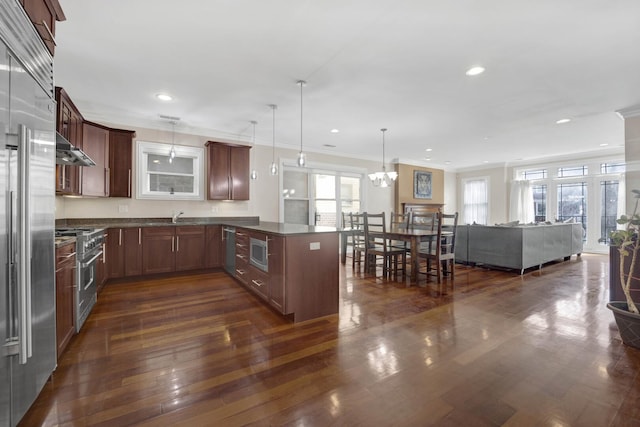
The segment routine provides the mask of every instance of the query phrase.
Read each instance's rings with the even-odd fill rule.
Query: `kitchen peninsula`
[[[141,278],[152,275],[222,268],[271,308],[295,322],[304,321],[338,312],[339,273],[338,234],[336,228],[265,222],[256,217],[216,217],[210,218],[181,218],[174,224],[170,218],[94,219],[57,220],[57,227],[89,227],[104,228],[107,235],[102,262],[102,271],[98,278],[99,286],[108,281]]]

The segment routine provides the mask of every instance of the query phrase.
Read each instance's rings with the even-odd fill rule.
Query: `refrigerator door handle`
[[[30,203],[29,166],[31,132],[25,125],[19,125],[18,170],[20,187],[18,192],[19,202],[19,232],[21,244],[19,248],[18,294],[19,300],[18,308],[19,312],[19,353],[18,360],[20,364],[26,364],[32,353],[31,293],[31,256]]]

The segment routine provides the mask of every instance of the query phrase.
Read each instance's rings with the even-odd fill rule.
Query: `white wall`
[[[175,212],[184,211],[184,217],[217,217],[240,216],[257,216],[266,221],[279,221],[279,176],[271,176],[268,171],[272,158],[272,146],[257,145],[251,149],[251,164],[258,172],[258,179],[250,183],[250,201],[161,201],[139,200],[135,198],[136,186],[135,177],[136,151],[135,147],[136,141],[162,142],[170,144],[172,140],[172,132],[147,129],[136,129],[133,156],[133,198],[84,198],[56,197],[56,218],[162,218],[169,217]],[[316,163],[363,169],[368,173],[379,169],[379,163],[375,162],[311,152],[306,153],[310,165]],[[393,210],[393,188],[375,188],[367,181],[364,197],[364,205],[369,212],[389,211]],[[176,133],[175,140],[176,145],[183,145],[203,147],[209,137]],[[296,150],[275,147],[276,163],[281,159],[295,159],[297,155]],[[115,128],[124,128],[114,124],[106,124]]]
[[[490,168],[461,172],[457,174],[457,185],[458,205],[460,208],[460,215],[462,215],[463,200],[461,200],[462,195],[463,181],[468,179],[477,178],[487,178],[489,183],[489,216],[486,224],[490,224],[507,222],[508,214],[508,180],[506,167],[494,167]]]

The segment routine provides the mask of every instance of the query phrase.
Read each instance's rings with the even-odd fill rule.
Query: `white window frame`
[[[513,179],[523,179],[524,171],[544,168],[548,170],[547,179],[531,180],[531,184],[547,184],[547,221],[554,222],[558,215],[557,187],[561,183],[566,184],[582,182],[587,183],[587,233],[583,252],[600,253],[608,253],[608,245],[598,243],[600,236],[600,220],[602,212],[601,201],[601,181],[608,180],[621,182],[624,189],[625,174],[621,172],[605,174],[600,173],[600,163],[624,163],[619,156],[576,159],[538,164],[525,165],[514,168]],[[558,177],[558,167],[578,167],[586,164],[588,171],[588,175],[565,177]],[[623,191],[618,194],[619,199],[618,204],[623,204],[626,196]]]
[[[488,176],[479,176],[477,177],[472,177],[466,178],[461,180],[462,188],[462,196],[461,200],[462,212],[462,223],[466,223],[466,211],[465,197],[466,183],[474,181],[484,181],[486,186],[486,192],[487,198],[486,205],[486,222],[482,225],[486,225],[490,224],[490,214],[491,210],[490,203],[491,198],[490,179]],[[476,223],[481,224],[480,221]]]
[[[186,193],[172,194],[168,192],[154,192],[150,191],[149,173],[147,169],[148,159],[148,154],[165,155],[171,150],[171,144],[145,141],[137,141],[137,193],[136,198],[141,199],[164,200],[204,200],[204,179],[203,175],[204,167],[204,149],[200,147],[177,145],[173,145],[177,158],[188,158],[192,160],[193,164],[194,190],[192,193]]]

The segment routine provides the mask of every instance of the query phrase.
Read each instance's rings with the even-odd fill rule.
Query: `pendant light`
[[[272,162],[269,169],[270,175],[274,176],[278,175],[278,166],[275,161],[275,133],[276,135],[275,126],[275,112],[277,108],[277,105],[273,104],[269,104],[269,108],[270,106],[272,108],[273,122],[272,131],[273,129],[272,150]]]
[[[254,166],[250,174],[250,179],[255,181],[258,177],[257,171],[255,168],[255,162],[253,162]],[[256,151],[255,150],[255,128],[257,123],[255,120],[250,122],[252,124],[253,130],[253,143],[252,150]],[[255,159],[254,155],[250,156]]]
[[[379,187],[389,187],[392,182],[396,180],[398,174],[394,171],[390,172],[386,172],[385,159],[385,133],[387,130],[386,128],[382,128],[382,171],[378,172],[372,173],[368,175],[374,186]]]
[[[172,144],[169,153],[169,163],[172,163],[176,155],[175,148],[175,121],[171,121],[172,127]]]
[[[304,80],[300,80],[297,82],[300,86],[300,119],[301,123],[300,128],[300,151],[298,155],[297,162],[298,167],[304,167],[306,164],[306,157],[303,151],[303,88],[306,83]]]

